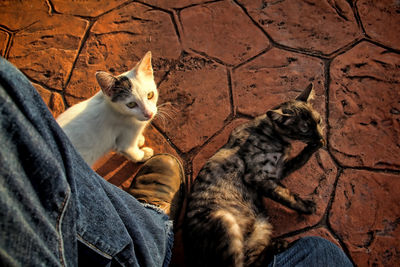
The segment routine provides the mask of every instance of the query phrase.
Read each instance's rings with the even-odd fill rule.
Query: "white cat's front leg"
[[[141,148],[134,146],[136,147],[131,147],[124,151],[121,151],[121,153],[128,157],[131,160],[135,162],[143,162],[152,157],[154,153],[153,149],[152,149],[148,147],[144,147],[140,149]]]
[[[144,153],[143,157],[143,161],[146,161],[147,160],[154,155],[154,150],[152,148],[148,147],[143,147],[139,149],[142,150]]]
[[[138,138],[138,146],[141,147],[144,145],[145,141],[145,138],[141,133]]]

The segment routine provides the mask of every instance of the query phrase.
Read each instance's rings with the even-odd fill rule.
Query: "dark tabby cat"
[[[280,180],[305,164],[314,152],[324,145],[324,141],[320,124],[320,115],[307,103],[313,87],[311,83],[296,100],[283,103],[274,109],[248,123],[238,127],[231,134],[229,140],[205,165],[194,182],[185,217],[183,234],[186,259],[188,266],[216,266],[220,267],[233,266],[266,266],[265,262],[278,248],[286,245],[285,241],[271,240],[272,227],[268,221],[262,198],[268,197],[301,213],[310,214],[315,212],[315,203],[309,200],[303,200],[280,184]],[[290,140],[299,140],[304,142],[308,145],[294,158],[288,159],[289,151],[291,147]]]

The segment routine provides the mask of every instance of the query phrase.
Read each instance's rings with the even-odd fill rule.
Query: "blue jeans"
[[[25,76],[4,59],[0,57],[0,265],[13,266],[75,266],[79,265],[86,266],[167,266],[170,260],[173,240],[172,223],[164,213],[150,205],[143,205],[130,195],[109,183],[92,171],[75,150],[48,110],[41,98]],[[302,238],[285,252],[275,256],[269,266],[351,266],[350,262],[340,249],[328,241],[321,238]]]
[[[273,261],[267,266],[270,267],[286,266],[307,267],[319,266],[330,267],[341,267],[354,266],[342,250],[331,242],[320,237],[305,237],[298,240],[288,249],[282,253],[275,255]]]
[[[74,149],[66,136],[56,122],[39,95],[24,75],[4,59],[0,57],[0,265],[40,266],[75,266],[89,262],[91,266],[109,266],[113,265],[140,266],[167,266],[170,260],[173,240],[172,223],[165,214],[156,208],[149,205],[144,206],[127,193],[104,180],[91,169]]]

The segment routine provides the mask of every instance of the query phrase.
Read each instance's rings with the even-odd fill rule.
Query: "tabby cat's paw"
[[[277,238],[276,238],[272,240],[270,244],[271,250],[272,250],[274,254],[278,254],[284,251],[288,248],[289,244],[289,242],[283,239]]]
[[[312,200],[304,200],[302,201],[303,203],[304,208],[303,212],[306,214],[314,214],[316,211],[316,203]]]
[[[140,161],[144,161],[143,162],[147,160],[153,156],[154,154],[154,152],[152,148],[146,147],[144,147],[140,149],[144,152],[144,154],[143,159]]]
[[[260,264],[254,264],[254,266],[267,266],[269,262],[271,262],[273,260],[274,256],[282,252],[283,252],[289,247],[290,243],[287,241],[283,239],[277,238],[273,238],[275,239],[272,239],[267,248],[267,250],[265,250],[263,254],[264,260],[260,261],[264,263]]]

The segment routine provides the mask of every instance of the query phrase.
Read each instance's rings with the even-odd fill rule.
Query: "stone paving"
[[[225,143],[231,130],[283,101],[293,98],[311,81],[317,92],[312,104],[322,114],[328,146],[316,153],[304,167],[283,181],[291,190],[306,198],[314,198],[318,207],[315,215],[302,216],[266,199],[275,228],[275,234],[292,240],[301,236],[318,235],[329,239],[341,246],[356,266],[400,266],[400,30],[400,0],[237,0],[233,1],[177,0],[162,1],[152,0],[133,1],[121,0],[38,0],[22,1],[2,0],[0,4],[0,54],[20,68],[32,82],[55,116],[70,106],[91,96],[99,89],[95,81],[94,71],[103,70],[118,74],[131,68],[148,50],[152,51],[155,74],[160,94],[160,104],[166,103],[164,109],[168,114],[155,119],[146,132],[147,143],[159,153],[166,152],[176,155],[183,161],[189,181],[193,180],[201,167],[212,154]],[[138,166],[111,152],[94,166],[95,170],[111,182],[123,188],[128,186]],[[182,251],[178,235],[174,264],[181,265]]]

